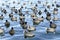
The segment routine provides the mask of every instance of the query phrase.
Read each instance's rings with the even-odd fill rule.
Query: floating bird
[[[23,29],[27,29],[27,22],[23,22],[21,25]]]
[[[4,17],[3,14],[1,14],[0,18],[2,21]]]
[[[50,23],[50,27],[52,28],[56,28],[57,26],[55,23],[51,22]]]
[[[59,9],[55,8],[54,7],[53,14],[57,15],[58,14],[58,10]]]
[[[24,14],[20,12],[19,15],[20,16],[22,16]]]
[[[11,11],[15,12],[15,8],[17,8],[15,6],[11,8]]]
[[[20,22],[24,22],[25,20],[24,19],[20,19]]]
[[[48,6],[46,7],[50,9],[50,5],[46,5]]]
[[[23,13],[20,17],[19,15],[19,19],[21,19],[25,20],[25,15]]]
[[[48,11],[47,14],[46,18],[49,22],[51,19],[51,15]]]
[[[36,14],[31,14],[32,19],[36,19],[37,18]]]
[[[48,16],[52,16],[51,15],[48,11],[46,15]]]
[[[35,36],[33,33],[29,32],[26,32],[25,30],[24,34],[24,38],[31,38]]]
[[[45,8],[44,12],[45,12],[49,11]]]
[[[36,29],[36,28],[32,26],[33,27],[28,26],[27,29],[29,32],[37,30]]]
[[[18,13],[18,10],[16,9],[13,11],[16,13]]]
[[[13,13],[12,11],[9,15],[9,17],[13,17]]]
[[[6,19],[5,26],[8,28],[10,26],[10,22],[7,20]]]
[[[56,4],[56,7],[59,8],[60,6],[60,5]]]
[[[0,35],[3,36],[4,34],[4,29],[0,28]]]
[[[13,26],[9,32],[9,33],[12,37],[15,33]]]
[[[13,21],[17,21],[17,17],[11,17],[12,22]]]
[[[39,11],[38,14],[41,15],[42,13],[43,12]]]
[[[49,22],[51,20],[51,16],[47,16],[46,18]]]
[[[47,34],[50,33],[54,33],[54,35],[56,30],[53,28],[47,28],[46,32]]]
[[[5,15],[7,12],[4,8],[2,11]]]
[[[18,9],[18,12],[21,13],[21,9]]]
[[[55,18],[54,16],[53,21],[58,21],[60,19],[56,17]]]
[[[41,18],[38,18],[39,21],[43,21],[44,19],[43,15]]]
[[[40,21],[37,19],[33,19],[33,25],[37,25],[42,21]]]

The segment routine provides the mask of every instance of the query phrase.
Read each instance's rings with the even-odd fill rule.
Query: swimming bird
[[[36,14],[31,14],[32,19],[36,19],[37,18]]]
[[[15,33],[13,26],[9,32],[9,33],[12,37]]]
[[[44,12],[45,12],[49,11],[45,8]]]
[[[33,19],[33,25],[37,25],[42,21],[40,21],[37,19]]]
[[[58,21],[60,19],[58,17],[54,17],[53,20],[54,21]]]
[[[7,20],[6,19],[5,26],[8,28],[10,26],[10,22]]]
[[[11,17],[11,21],[17,21],[17,17]]]
[[[27,29],[27,22],[23,22],[21,25],[23,29]]]
[[[2,21],[4,17],[3,14],[1,14],[0,18]]]
[[[53,14],[57,15],[58,14],[58,10],[59,9],[55,8],[54,7]]]
[[[24,38],[31,38],[35,36],[33,33],[25,31],[24,34]]]
[[[46,18],[49,22],[51,19],[51,15],[48,11],[47,14]]]
[[[43,12],[39,11],[38,14],[41,15],[42,13]]]
[[[4,29],[0,28],[0,35],[3,36],[4,34]]]
[[[40,21],[43,22],[44,18],[43,16],[37,19]]]
[[[60,6],[59,4],[56,4],[56,7],[59,8]]]
[[[13,17],[13,13],[12,11],[9,15],[9,17]]]
[[[36,29],[36,28],[32,26],[28,26],[27,29],[29,32],[37,30]]]
[[[25,15],[21,15],[20,17],[19,15],[19,19],[25,20]]]
[[[54,33],[55,35],[56,29],[52,28],[47,28],[46,31],[47,35],[49,33]]]
[[[47,8],[50,9],[50,5],[47,5]]]
[[[56,28],[57,26],[55,23],[51,22],[50,23],[50,28]]]
[[[2,11],[5,15],[7,13],[6,9],[2,9]]]

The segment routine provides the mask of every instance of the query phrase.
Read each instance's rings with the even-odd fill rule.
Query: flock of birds
[[[8,15],[10,20],[13,22],[15,21],[17,22],[18,21],[18,19],[17,19],[18,17],[16,17],[14,16],[14,12],[16,15],[19,15],[19,24],[21,25],[22,29],[24,29],[24,38],[27,38],[28,37],[29,38],[29,37],[34,37],[36,35],[31,32],[36,31],[36,27],[34,27],[34,25],[39,25],[41,22],[44,22],[45,19],[46,19],[47,21],[49,21],[50,25],[49,25],[50,27],[47,27],[46,32],[47,34],[51,32],[55,34],[56,31],[57,25],[53,22],[56,21],[60,19],[54,16],[54,18],[53,19],[51,19],[51,17],[52,15],[50,14],[57,15],[58,14],[58,11],[59,9],[58,8],[60,8],[60,5],[56,4],[56,1],[54,2],[55,3],[55,5],[53,4],[52,5],[47,5],[48,3],[47,1],[46,4],[42,4],[43,5],[43,7],[46,7],[44,10],[44,11],[42,12],[41,10],[37,10],[37,6],[38,6],[38,4],[41,4],[41,1],[38,1],[38,4],[35,4],[35,6],[31,8],[28,8],[32,10],[32,13],[29,14],[29,11],[25,11],[26,13],[25,14],[22,12],[22,10],[24,8],[22,5],[21,8],[18,9],[15,8],[15,6],[14,7],[9,7],[9,5],[6,5],[7,8],[11,10],[10,14]],[[5,17],[4,17],[4,15],[7,15],[8,13],[7,10],[1,7],[0,7],[0,10],[2,14],[0,14],[0,22],[1,20],[4,20]],[[27,24],[28,22],[25,21],[25,16],[26,14],[29,14],[32,19],[32,22],[33,22],[33,26],[31,26]],[[9,28],[11,24],[8,20],[5,21],[4,25],[6,28]],[[15,30],[14,30],[14,27],[11,27],[11,30],[9,31],[9,34],[12,36],[15,34]],[[50,10],[50,7],[52,6],[52,7],[57,6],[53,9],[53,13],[50,13],[47,9],[49,9]],[[0,26],[0,35],[3,35],[4,36],[4,29],[1,28]],[[46,14],[46,18],[44,18],[44,16],[38,17],[37,14],[40,16],[41,14],[43,14],[43,12]],[[13,1],[13,4],[15,4],[15,1]],[[31,2],[31,5],[34,4]],[[28,9],[26,6],[25,9]],[[25,3],[23,5],[27,5]],[[20,2],[17,3],[20,4]],[[2,4],[4,6],[4,3]],[[8,1],[6,1],[7,3]],[[4,26],[2,25],[2,26]],[[10,3],[9,3],[10,4]],[[52,21],[51,20],[52,20]]]

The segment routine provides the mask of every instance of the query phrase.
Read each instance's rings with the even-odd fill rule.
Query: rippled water
[[[49,27],[49,23],[45,18],[44,22],[42,22],[38,25],[36,27],[36,31],[34,31],[35,37],[31,38],[29,38],[25,39],[24,37],[23,30],[19,24],[19,18],[17,22],[13,21],[15,22],[13,22],[9,19],[8,14],[12,11],[5,6],[2,6],[2,3],[5,3],[5,5],[10,5],[7,3],[11,2],[10,7],[16,6],[17,10],[23,3],[24,1],[25,3],[26,1],[27,5],[26,4],[27,8],[30,8],[31,7],[30,4],[28,4],[28,1],[31,2],[33,2],[33,7],[37,2],[37,0],[19,0],[17,2],[17,0],[0,0],[0,7],[6,8],[5,9],[9,12],[5,15],[4,13],[4,20],[0,20],[0,27],[1,25],[3,29],[4,27],[5,32],[4,36],[0,36],[0,40],[60,40],[60,28],[59,24],[60,26],[60,21],[55,21],[56,25],[57,23],[56,34],[51,33],[47,34],[46,33],[46,27]],[[32,20],[29,14],[26,14],[25,18],[26,16],[26,20],[24,20],[28,22],[28,24],[33,25],[32,21],[30,20]],[[12,35],[8,35],[10,34],[8,33],[12,26],[13,28],[14,26],[15,34],[16,35],[10,36]],[[8,20],[11,24],[9,28],[6,28],[4,25],[4,23],[7,18]],[[46,8],[42,7],[42,4],[38,4],[38,8],[37,6],[38,10],[42,10],[42,11]],[[16,1],[16,2],[17,3],[19,1],[21,4],[17,5],[18,4],[15,4],[13,6],[12,1]],[[60,9],[59,7],[59,12],[58,10],[59,14],[55,15],[56,16],[60,18]],[[49,3],[50,4],[52,4],[55,0],[54,1],[50,0],[47,0]],[[42,16],[46,17],[46,14],[44,12],[41,16],[44,15]],[[45,0],[41,0],[43,4],[45,2],[47,1]],[[51,7],[50,11],[51,10],[50,12],[52,12],[52,11],[54,7]],[[58,5],[60,2],[60,0],[57,0]],[[15,14],[13,15],[19,17],[19,15]],[[0,12],[0,16],[2,14],[1,10]],[[23,9],[23,11],[26,11],[26,9]],[[5,1],[8,1],[6,4]],[[32,11],[30,9],[27,10]],[[53,14],[52,17],[53,19]],[[29,13],[31,13],[30,11]],[[39,15],[38,14],[38,16],[39,16]],[[40,26],[41,25],[43,26]]]

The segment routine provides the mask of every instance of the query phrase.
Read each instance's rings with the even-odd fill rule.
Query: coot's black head
[[[34,18],[33,20],[35,20]]]
[[[48,12],[47,11],[47,16],[51,16],[52,15]]]
[[[20,20],[22,21],[21,17]]]
[[[20,7],[23,8],[23,6]]]
[[[23,16],[25,16],[24,13]]]
[[[3,16],[3,14],[0,15]]]
[[[43,17],[44,16],[40,17],[43,18]]]
[[[36,4],[35,6],[37,7],[39,5]]]
[[[44,12],[47,12],[47,9],[45,9]]]
[[[13,29],[13,28],[14,27],[10,28]]]
[[[27,24],[27,22],[24,23]]]
[[[50,21],[50,24],[52,24],[52,21]]]
[[[5,21],[8,22],[8,20]]]
[[[54,4],[51,5],[54,6]]]

